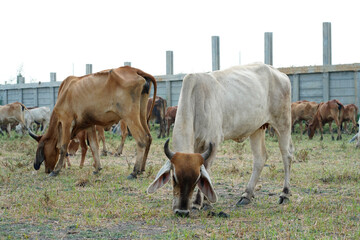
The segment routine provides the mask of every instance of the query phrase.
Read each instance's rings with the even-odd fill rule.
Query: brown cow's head
[[[203,154],[195,153],[180,153],[178,152],[174,153],[170,151],[168,146],[169,138],[164,145],[164,150],[166,155],[169,159],[158,173],[155,180],[148,188],[147,192],[151,194],[166,184],[170,179],[170,173],[172,170],[173,186],[173,210],[175,214],[182,216],[188,216],[190,211],[190,202],[196,184],[210,202],[216,202],[217,198],[216,194],[211,183],[210,177],[205,168],[204,163],[211,154],[212,150],[212,143],[209,147]]]
[[[47,135],[39,136],[38,136],[33,133],[29,130],[29,135],[33,138],[38,142],[38,147],[36,152],[36,156],[34,162],[34,169],[38,171],[41,165],[45,160],[45,173],[50,173],[54,169],[59,157],[59,150],[56,146],[57,144],[57,140],[52,137],[50,138],[44,137]]]
[[[308,133],[309,139],[312,139],[315,133],[315,131],[317,127],[317,121],[316,123],[315,118],[308,126]]]

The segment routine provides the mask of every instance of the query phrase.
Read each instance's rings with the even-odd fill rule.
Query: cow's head
[[[168,148],[169,138],[164,145],[165,153],[169,160],[165,164],[158,173],[153,183],[148,187],[147,192],[151,194],[166,184],[170,179],[171,173],[172,171],[173,187],[173,210],[175,214],[182,216],[188,216],[190,212],[190,205],[191,199],[195,186],[199,188],[211,203],[217,202],[217,197],[212,185],[209,175],[205,168],[204,163],[212,153],[212,144],[210,143],[209,147],[203,154],[195,153],[180,153],[178,152],[174,153]]]
[[[45,160],[45,173],[50,173],[54,169],[59,157],[59,150],[57,147],[57,141],[58,140],[53,137],[46,137],[46,135],[40,136],[38,136],[30,131],[29,129],[29,135],[33,138],[38,142],[38,145],[34,162],[34,169],[38,171],[41,165]]]
[[[316,127],[316,125],[313,120],[308,126],[308,133],[309,139],[312,139],[315,133]]]

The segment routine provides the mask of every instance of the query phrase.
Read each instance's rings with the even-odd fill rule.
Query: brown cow
[[[356,119],[358,112],[358,107],[354,104],[349,104],[344,106],[344,111],[341,125],[343,122],[344,124],[344,130],[348,133],[349,133],[347,127],[347,122],[351,122],[352,123],[352,127],[350,133],[351,133],[355,130],[356,132],[357,122],[356,124]]]
[[[146,110],[152,82],[154,85],[154,99],[156,96],[156,81],[153,76],[135,68],[127,66],[109,70],[78,77],[71,76],[64,80],[60,86],[57,101],[52,113],[48,130],[43,136],[37,136],[30,132],[31,136],[38,141],[38,146],[34,163],[34,167],[37,171],[44,160],[45,162],[45,172],[49,173],[51,172],[50,176],[56,176],[60,171],[63,165],[69,142],[73,138],[81,131],[86,129],[91,149],[93,153],[95,164],[95,173],[99,172],[101,168],[99,159],[98,144],[96,140],[96,134],[95,125],[104,126],[108,126],[118,122],[121,119],[125,120],[137,144],[137,154],[135,166],[133,171],[128,178],[135,178],[140,173],[144,171],[147,157],[152,139],[147,124],[147,117]]]
[[[165,120],[165,111],[167,104],[166,100],[158,96],[156,96],[154,108],[150,112],[150,108],[152,104],[153,99],[151,98],[148,99],[147,111],[149,115],[151,112],[151,115],[149,121],[155,121],[155,123],[159,123],[160,125],[160,131],[158,136],[156,137],[160,138],[160,137],[164,138],[165,136],[165,127],[166,129]]]
[[[68,151],[67,160],[68,166],[71,166],[69,158],[68,154],[69,155],[75,155],[76,151],[77,151],[80,145],[81,149],[81,158],[80,167],[81,169],[84,165],[85,157],[86,157],[87,147],[86,142],[87,138],[87,134],[85,130],[83,130],[78,133],[75,138],[73,138],[70,142],[68,147]],[[105,156],[107,155],[107,151],[105,141],[104,128],[101,126],[96,125],[95,127],[97,132],[98,140],[99,142],[102,141],[103,145],[102,155]]]
[[[169,137],[170,128],[171,126],[175,121],[177,109],[177,106],[171,106],[167,108],[165,116],[165,120],[167,129],[167,137]]]
[[[300,137],[302,137],[303,131],[303,127],[302,122],[305,121],[307,122],[312,120],[316,112],[319,105],[318,103],[305,100],[301,101],[299,101],[291,103],[291,110],[292,128],[297,122],[299,123],[300,131]]]
[[[24,116],[24,109],[28,110],[25,105],[19,102],[14,102],[6,105],[0,106],[0,125],[4,125],[6,126],[6,130],[8,137],[10,137],[11,127],[11,125],[15,123],[20,123],[25,129],[26,127]]]
[[[317,128],[319,128],[321,133],[321,137],[320,140],[323,140],[323,126],[324,124],[329,123],[329,127],[332,139],[333,140],[334,140],[333,131],[332,133],[331,124],[334,120],[336,124],[338,129],[337,130],[338,134],[337,139],[338,140],[342,139],[340,127],[343,115],[344,107],[345,106],[336,99],[334,99],[324,103],[320,103],[317,111],[313,119],[308,128],[308,133],[309,139],[312,139],[314,135]]]

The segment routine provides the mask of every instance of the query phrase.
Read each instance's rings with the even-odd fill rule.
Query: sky
[[[131,62],[132,66],[154,75],[164,75],[166,71],[166,51],[173,51],[174,61],[174,74],[211,71],[212,67],[211,50],[211,36],[220,36],[220,70],[234,65],[264,61],[264,32],[273,32],[273,66],[280,67],[322,65],[323,36],[322,31],[323,22],[331,22],[332,40],[332,64],[348,64],[360,62],[360,31],[359,0],[303,0],[299,1],[287,0],[223,0],[219,1],[207,0],[183,0],[179,1],[169,0],[103,0],[99,1],[67,0],[56,1],[52,0],[41,1],[37,0],[0,1],[0,84],[15,83],[18,72],[25,76],[25,82],[50,82],[50,72],[57,72],[57,81],[61,81],[70,75],[80,76],[85,74],[86,64],[93,64],[93,72],[123,66],[125,62]]]

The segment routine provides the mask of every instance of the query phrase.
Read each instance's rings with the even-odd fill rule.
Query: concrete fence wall
[[[280,68],[279,70],[287,74],[291,80],[292,88],[292,101],[303,100],[322,102],[336,98],[344,104],[348,104],[353,103],[360,107],[360,64],[331,65],[331,23],[323,23],[323,66],[292,67],[288,68]],[[24,84],[24,79],[13,85],[0,85],[0,104],[5,104],[17,101],[24,103],[27,107],[43,106],[47,106],[52,109],[56,102],[58,89],[61,83],[56,81],[56,73],[50,73],[51,82],[35,83]],[[180,74],[174,75],[174,55],[172,51],[166,51],[166,75],[155,76],[158,82],[157,95],[167,100],[169,106],[174,106],[178,104],[179,96],[182,85],[182,80],[185,74]],[[266,32],[264,35],[264,62],[269,65],[273,64],[273,32]],[[216,70],[220,69],[220,41],[218,36],[211,36],[212,54],[212,70]],[[92,73],[92,64],[86,64],[86,74]],[[125,62],[124,65],[131,66],[131,62]]]

